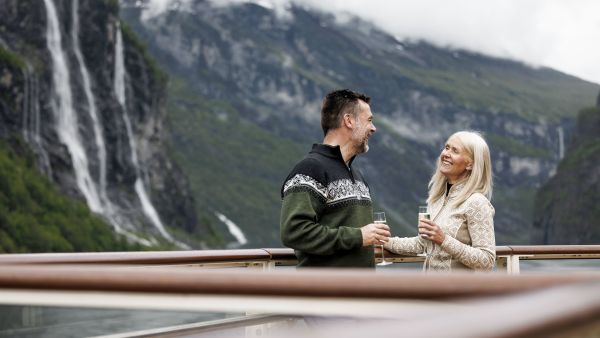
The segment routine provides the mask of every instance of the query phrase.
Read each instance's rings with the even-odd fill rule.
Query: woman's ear
[[[472,171],[473,167],[473,166],[472,162],[469,162],[466,167],[466,170],[471,171]]]

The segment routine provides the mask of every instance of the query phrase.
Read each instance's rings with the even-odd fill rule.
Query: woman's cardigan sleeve
[[[471,245],[465,244],[447,234],[444,241],[441,245],[442,249],[450,254],[452,258],[475,270],[486,271],[491,271],[495,264],[495,245],[494,224],[493,219],[495,211],[492,205],[484,195],[477,193],[471,196],[465,203],[467,203],[465,212],[466,222],[471,240]]]

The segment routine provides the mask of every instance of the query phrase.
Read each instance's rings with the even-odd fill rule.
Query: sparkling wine
[[[427,206],[419,206],[418,209],[418,216],[417,225],[418,225],[421,219],[426,219],[430,220],[431,219],[429,211]],[[424,247],[424,252],[421,254],[417,254],[420,256],[428,256],[427,246]],[[419,236],[423,237],[421,238],[426,238],[425,235],[421,235],[419,230],[418,232]]]

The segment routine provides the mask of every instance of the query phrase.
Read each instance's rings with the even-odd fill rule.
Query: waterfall
[[[92,180],[89,169],[87,156],[78,129],[79,123],[73,105],[73,100],[70,82],[70,76],[65,54],[62,48],[62,42],[61,35],[56,8],[52,0],[43,0],[46,8],[47,24],[46,36],[47,42],[47,46],[50,51],[53,71],[53,94],[51,100],[51,106],[55,116],[57,133],[60,140],[67,148],[70,154],[78,188],[83,194],[90,209],[95,212],[102,214],[103,210],[99,195],[94,181]]]
[[[72,5],[72,18],[73,22],[72,26],[71,35],[73,46],[75,56],[79,65],[79,69],[82,78],[84,91],[88,105],[88,110],[93,124],[94,138],[98,154],[99,168],[99,192],[102,204],[106,206],[109,204],[106,192],[106,161],[106,148],[101,123],[98,117],[95,99],[91,89],[91,84],[89,72],[85,63],[81,52],[78,34],[79,34],[79,21],[78,8],[79,0],[73,0]]]
[[[32,80],[31,79],[31,75],[29,67],[29,64],[27,64],[27,68],[23,71],[24,81],[24,94],[22,112],[23,119],[22,126],[23,137],[26,142],[30,143],[30,123],[31,125],[30,118],[30,105],[32,93],[31,84]]]
[[[125,125],[131,151],[131,161],[135,169],[136,179],[134,188],[141,203],[142,209],[145,215],[158,230],[163,237],[169,241],[183,248],[189,249],[189,246],[174,239],[166,230],[159,216],[150,199],[143,181],[141,177],[141,171],[137,154],[137,147],[131,122],[129,118],[126,104],[125,81],[126,72],[125,67],[122,34],[119,22],[117,22],[116,33],[115,60],[114,85],[115,93],[118,101],[122,108],[123,118]]]
[[[247,244],[248,242],[245,236],[242,231],[234,222],[229,219],[224,215],[218,212],[215,212],[215,214],[220,221],[224,223],[227,227],[230,233],[238,242],[241,245]]]
[[[43,146],[40,131],[41,126],[40,121],[39,96],[39,84],[38,79],[33,70],[31,65],[27,63],[26,67],[23,71],[24,79],[23,121],[22,131],[24,140],[29,144],[38,158],[40,170],[50,178],[52,174],[49,157]]]
[[[55,117],[57,134],[60,140],[67,148],[71,157],[77,185],[84,197],[90,210],[107,217],[117,233],[124,234],[129,239],[145,245],[152,245],[150,241],[138,237],[123,230],[110,210],[105,210],[101,195],[90,173],[88,160],[79,130],[79,122],[74,108],[69,69],[67,65],[67,59],[62,47],[61,33],[56,8],[52,0],[44,0],[47,18],[47,29],[46,33],[47,43],[51,56],[53,71],[53,86],[54,90],[51,100],[51,106]]]
[[[556,128],[558,133],[559,145],[558,152],[559,160],[562,160],[564,156],[564,132],[562,126],[560,126]]]
[[[121,30],[119,21],[116,24],[116,34],[115,57],[115,64],[114,85],[115,93],[118,101],[121,105],[124,111],[125,109],[126,98],[125,89],[125,77],[124,54],[122,36]],[[125,119],[128,121],[127,114],[123,113]],[[135,153],[132,151],[132,157],[136,157]]]

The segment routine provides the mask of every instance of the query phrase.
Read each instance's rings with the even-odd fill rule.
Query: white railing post
[[[263,261],[247,263],[246,266],[251,269],[259,269],[265,271],[270,271],[275,269],[277,265],[278,262],[273,260],[268,260],[270,261]]]
[[[266,264],[265,269],[266,270],[271,270],[275,269],[276,263],[274,261],[270,261]]]
[[[508,261],[507,270],[508,274],[520,274],[520,256],[518,255],[510,255]]]
[[[504,255],[502,256],[497,256],[496,262],[496,266],[498,271],[506,271],[507,274],[520,274],[520,255]]]

